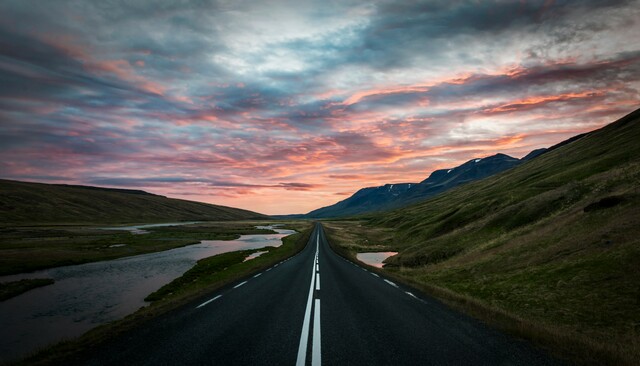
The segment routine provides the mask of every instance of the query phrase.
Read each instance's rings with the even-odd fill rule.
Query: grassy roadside
[[[81,363],[97,346],[114,338],[157,317],[167,313],[216,290],[247,277],[297,253],[303,249],[309,240],[313,228],[311,222],[299,222],[295,223],[287,223],[286,227],[299,231],[282,239],[284,244],[276,248],[270,247],[268,252],[256,258],[243,262],[246,255],[259,250],[242,251],[226,253],[203,259],[182,277],[174,281],[153,294],[153,301],[151,305],[143,308],[121,320],[100,326],[74,340],[62,342],[47,348],[15,364],[18,365],[42,365],[75,364]]]
[[[32,289],[52,284],[56,281],[50,279],[23,279],[18,281],[14,281],[10,282],[0,283],[0,301],[3,301],[19,295]]]
[[[493,301],[496,292],[474,295],[461,290],[461,276],[450,278],[453,274],[449,271],[438,272],[436,268],[430,277],[423,275],[424,268],[420,271],[391,266],[380,269],[368,266],[370,270],[433,296],[452,307],[503,331],[527,340],[550,351],[558,357],[583,365],[637,365],[639,344],[636,333],[630,333],[623,329],[618,332],[611,331],[611,320],[604,329],[602,324],[592,324],[589,319],[579,317],[570,322],[560,322],[551,314],[547,315],[551,320],[532,316],[522,309],[504,306],[504,302]],[[356,260],[356,252],[372,251],[398,248],[391,246],[383,246],[383,242],[392,243],[394,236],[386,229],[368,226],[361,221],[324,222],[325,228],[331,247],[340,255],[364,266],[367,265]],[[580,308],[586,305],[601,309],[601,305],[579,299],[569,299],[573,301],[560,304],[567,313],[584,313]],[[528,294],[531,299],[538,297],[549,299],[550,295],[541,294],[538,290]],[[600,302],[614,302],[609,298],[600,298]],[[478,272],[477,277],[482,278],[487,275]],[[567,308],[567,303],[573,304],[574,308]],[[565,292],[565,296],[575,296],[574,294]],[[549,306],[557,305],[551,302]]]
[[[150,228],[148,234],[135,235],[125,231],[100,229],[99,226],[20,226],[0,227],[0,275],[6,275],[27,272],[49,268],[118,258],[161,251],[198,243],[202,240],[229,240],[236,239],[242,234],[263,234],[274,233],[270,230],[256,229],[255,225],[265,224],[265,221],[230,221],[228,222],[206,222],[188,225]]]

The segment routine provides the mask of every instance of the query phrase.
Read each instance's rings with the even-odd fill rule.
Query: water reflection
[[[201,243],[165,251],[99,262],[56,268],[25,274],[0,277],[0,283],[25,278],[53,278],[56,282],[52,285],[35,289],[16,297],[0,303],[0,363],[15,359],[46,345],[67,338],[77,336],[98,325],[122,318],[146,304],[143,299],[148,295],[181,275],[193,266],[199,259],[230,251],[261,248],[267,246],[280,246],[282,237],[292,234],[292,230],[274,229],[278,234],[256,235],[243,235],[239,239],[230,241],[206,240]]]
[[[383,268],[384,263],[382,262],[386,259],[399,253],[397,252],[372,252],[370,253],[357,253],[357,259],[369,265],[379,268]]]
[[[176,222],[172,223],[150,224],[146,224],[130,226],[125,226],[105,227],[99,228],[105,230],[119,230],[128,231],[134,234],[147,234],[151,232],[143,229],[147,228],[160,227],[176,226],[200,223],[200,221],[191,221],[189,222]]]

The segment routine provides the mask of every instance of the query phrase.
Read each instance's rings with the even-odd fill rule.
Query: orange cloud
[[[509,103],[485,109],[481,112],[484,114],[495,114],[502,113],[519,112],[536,108],[555,102],[564,102],[582,99],[592,99],[604,97],[607,91],[601,90],[598,91],[589,91],[574,93],[568,93],[556,95],[537,96],[533,96],[522,99],[509,102]]]
[[[447,84],[460,85],[466,83],[473,78],[473,73],[461,73],[452,77],[447,77],[431,80],[427,82],[418,83],[411,85],[389,86],[382,86],[371,89],[359,91],[353,94],[342,102],[343,105],[352,105],[358,103],[364,99],[374,96],[380,96],[398,94],[423,93],[427,92],[434,86],[442,84]],[[423,99],[422,103],[428,104],[428,99]]]
[[[332,174],[327,176],[327,177],[332,179],[349,180],[360,180],[365,179],[368,177],[366,175],[352,174]]]

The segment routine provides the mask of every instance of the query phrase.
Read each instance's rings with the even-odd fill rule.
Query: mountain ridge
[[[361,188],[351,196],[334,204],[314,210],[302,216],[309,218],[317,218],[340,217],[363,214],[403,207],[423,200],[462,184],[485,178],[511,168],[546,152],[547,148],[534,150],[522,159],[518,159],[502,153],[498,153],[487,157],[471,159],[460,165],[449,169],[439,169],[434,171],[425,179],[418,183],[406,183],[386,184],[381,186]]]

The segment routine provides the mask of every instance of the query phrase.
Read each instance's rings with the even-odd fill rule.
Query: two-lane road
[[[101,365],[125,364],[130,365],[321,365],[545,365],[558,363],[527,344],[488,328],[479,322],[462,315],[427,297],[414,294],[398,285],[344,259],[330,249],[322,227],[317,224],[304,250],[295,256],[247,279],[161,317],[140,328],[131,331],[97,350],[89,360],[83,360],[82,364]]]

